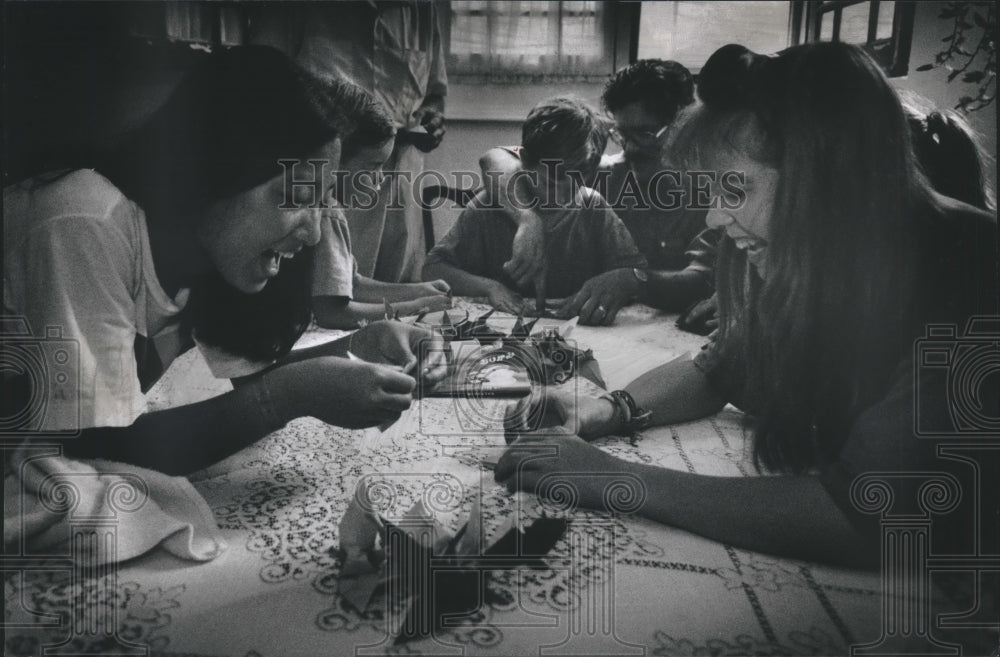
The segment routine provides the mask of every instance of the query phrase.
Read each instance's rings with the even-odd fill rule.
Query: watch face
[[[633,272],[636,279],[643,283],[648,282],[648,276],[647,272],[643,269],[633,268]]]

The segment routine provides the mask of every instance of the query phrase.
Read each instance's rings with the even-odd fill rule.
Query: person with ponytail
[[[936,190],[940,193],[985,210],[996,210],[995,191],[987,177],[986,157],[979,137],[963,116],[954,110],[934,110],[924,113],[911,102],[904,101],[904,108],[911,129],[915,153],[922,169]]]
[[[995,518],[995,465],[972,483],[968,463],[938,456],[936,439],[918,433],[918,427],[954,428],[955,391],[946,366],[928,367],[914,355],[933,326],[952,326],[959,344],[973,317],[997,314],[997,216],[936,192],[918,166],[901,102],[875,63],[858,46],[815,42],[765,57],[733,44],[716,51],[701,70],[698,89],[700,104],[686,115],[670,147],[689,169],[715,170],[721,184],[706,223],[726,233],[719,246],[717,273],[720,325],[717,335],[695,358],[680,359],[652,370],[610,396],[574,398],[551,390],[545,397],[546,431],[524,426],[528,402],[508,409],[508,429],[519,436],[497,465],[496,478],[511,487],[544,493],[564,473],[621,473],[642,479],[645,496],[637,513],[738,547],[809,560],[856,564],[879,563],[879,517],[863,513],[851,490],[858,477],[873,472],[891,482],[897,513],[917,512],[921,473],[948,472],[970,485],[958,509],[942,520],[953,530],[935,531],[935,539],[967,540],[982,518]],[[598,437],[697,419],[717,412],[728,402],[744,411],[755,463],[766,476],[742,478],[707,476],[621,460],[588,443]],[[971,398],[981,418],[998,418],[998,396],[988,360]],[[573,476],[583,506],[606,509],[600,478]]]

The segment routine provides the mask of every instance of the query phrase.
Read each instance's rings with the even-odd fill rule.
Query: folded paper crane
[[[544,558],[564,533],[568,522],[565,518],[535,517],[526,527],[511,517],[488,540],[484,535],[479,500],[474,502],[468,521],[453,535],[419,502],[395,523],[385,520],[363,505],[356,494],[339,525],[341,567],[339,589],[340,598],[360,613],[365,611],[379,592],[383,593],[388,627],[397,644],[439,633],[458,617],[469,615],[481,605],[487,577],[494,570],[549,567]]]
[[[449,397],[520,397],[530,394],[533,386],[556,385],[565,383],[575,376],[586,378],[601,388],[607,388],[591,350],[581,350],[565,338],[575,328],[578,318],[533,332],[538,319],[527,322],[519,316],[507,334],[486,323],[495,312],[491,310],[470,321],[467,311],[465,317],[457,321],[446,312],[440,314],[440,324],[428,324],[443,336],[450,346],[449,361],[453,368],[449,376],[422,394],[426,396]]]

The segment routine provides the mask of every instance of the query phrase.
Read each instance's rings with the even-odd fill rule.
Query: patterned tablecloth
[[[500,401],[424,399],[386,432],[346,430],[303,418],[191,479],[213,510],[230,548],[213,562],[194,565],[158,552],[119,566],[116,573],[79,573],[76,585],[67,566],[5,573],[6,653],[10,655],[42,654],[42,645],[64,642],[58,653],[107,652],[113,644],[142,646],[134,651],[173,654],[260,656],[375,654],[828,655],[849,653],[851,645],[878,641],[882,634],[883,600],[879,575],[781,559],[738,549],[638,518],[571,510],[569,528],[548,557],[548,569],[491,570],[479,581],[480,608],[434,638],[394,646],[380,604],[359,613],[339,598],[338,524],[359,482],[374,484],[381,513],[392,520],[420,499],[446,527],[456,530],[478,498],[486,525],[495,527],[520,506],[535,507],[539,501],[527,495],[509,496],[479,459],[505,445],[498,423],[481,419],[500,408]],[[711,475],[756,476],[748,457],[739,413],[729,407],[712,419],[644,431],[634,444],[616,436],[597,443],[621,458]],[[620,387],[644,371],[700,346],[704,339],[677,331],[671,318],[639,306],[624,310],[614,328],[576,328],[571,338],[593,349],[609,387]],[[217,394],[197,356],[191,353],[176,363],[150,396],[156,407]],[[70,621],[86,617],[109,621],[95,630]],[[306,337],[315,342],[337,334],[315,330]]]

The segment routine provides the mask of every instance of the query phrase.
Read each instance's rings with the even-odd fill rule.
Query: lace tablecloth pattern
[[[480,607],[433,638],[395,645],[378,603],[359,613],[339,597],[338,524],[359,482],[372,486],[384,517],[397,517],[419,500],[454,532],[479,499],[486,527],[496,528],[517,509],[537,508],[540,501],[528,495],[510,496],[483,463],[484,455],[498,455],[505,445],[499,420],[504,401],[476,400],[423,399],[388,430],[350,431],[305,417],[190,479],[211,507],[231,547],[213,562],[194,565],[157,552],[96,576],[62,564],[5,572],[6,655],[142,653],[255,657],[306,655],[434,654],[439,655],[847,655],[852,645],[879,640],[884,599],[878,574],[846,570],[748,552],[626,514],[612,515],[572,509],[572,500],[563,500],[570,527],[547,557],[548,568],[495,570],[480,580]],[[697,473],[725,476],[757,476],[750,462],[739,412],[728,408],[712,419],[643,431],[636,441],[610,436],[597,444],[619,457]],[[613,328],[577,327],[570,337],[593,350],[609,387],[619,388],[642,372],[700,347],[704,339],[677,331],[671,318],[639,305],[623,310]],[[161,406],[223,392],[228,384],[206,385],[204,366],[193,352],[175,365],[150,397]],[[311,341],[337,337],[337,332],[311,331]],[[465,423],[470,413],[480,420],[480,427]],[[463,303],[474,314],[484,307]]]

